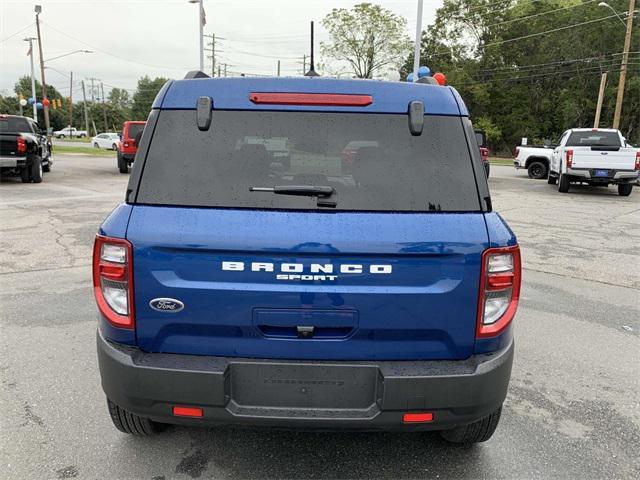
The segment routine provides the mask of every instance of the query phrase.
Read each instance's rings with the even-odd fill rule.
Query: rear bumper
[[[582,169],[572,168],[567,170],[567,174],[573,177],[576,177],[580,179],[591,180],[603,183],[632,183],[638,180],[639,172],[634,170],[617,170],[602,168],[605,170],[609,170],[610,176],[606,177],[598,177],[593,173],[595,169]]]
[[[27,156],[0,156],[0,168],[14,168],[26,166],[27,162]]]
[[[135,152],[133,153],[123,153],[121,152],[120,156],[128,162],[133,162],[135,158]]]
[[[171,354],[147,354],[137,348],[109,342],[98,333],[98,357],[103,390],[113,402],[134,413],[160,422],[193,425],[236,424],[297,428],[387,430],[440,430],[475,421],[496,410],[505,401],[513,357],[513,341],[504,349],[490,354],[476,355],[464,361],[386,361],[382,362],[266,360]],[[203,419],[172,416],[172,406],[200,406],[204,413]],[[405,424],[401,420],[404,412],[433,412],[433,422]]]

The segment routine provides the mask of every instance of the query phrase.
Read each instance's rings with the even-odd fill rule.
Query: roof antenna
[[[309,70],[305,73],[305,76],[312,77],[316,77],[320,75],[315,71],[314,66],[314,23],[315,22],[311,21],[311,41],[310,62],[310,66]]]

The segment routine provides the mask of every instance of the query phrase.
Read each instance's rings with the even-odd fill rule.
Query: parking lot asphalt
[[[99,223],[122,200],[128,176],[117,172],[115,158],[60,155],[42,184],[24,184],[12,179],[0,185],[0,479],[101,478],[128,479],[259,478],[640,478],[640,188],[626,198],[618,197],[615,188],[576,187],[564,195],[544,181],[535,181],[510,167],[492,166],[490,184],[494,206],[507,220],[520,239],[524,262],[522,299],[516,321],[516,355],[509,392],[498,431],[489,442],[469,448],[449,446],[435,434],[303,432],[225,428],[204,429],[175,427],[156,437],[136,438],[119,433],[111,424],[100,384],[95,355],[96,310],[91,289],[91,247]]]

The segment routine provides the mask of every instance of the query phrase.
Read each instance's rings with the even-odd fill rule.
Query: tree
[[[411,44],[410,39],[405,35],[406,20],[381,6],[368,3],[363,3],[354,6],[351,10],[335,8],[322,20],[322,24],[331,36],[331,42],[321,42],[321,53],[325,61],[336,60],[341,64],[334,67],[340,69],[342,65],[347,64],[357,78],[372,78],[374,74],[386,68],[398,68],[402,63],[404,57]]]
[[[131,108],[131,100],[128,91],[124,89],[117,88],[113,88],[110,92],[108,96],[108,101],[115,107],[119,109],[125,110]]]
[[[507,0],[499,4],[493,0],[444,0],[433,22],[422,35],[420,63],[446,73],[449,85],[455,86],[465,100],[475,124],[481,119],[485,125],[491,125],[495,135],[492,144],[506,153],[524,137],[555,140],[568,127],[592,127],[601,72],[608,71],[609,75],[600,127],[608,127],[612,121],[620,64],[620,54],[624,32],[617,18],[605,18],[608,14],[594,2],[575,0],[547,0],[543,3],[524,0]],[[640,142],[640,105],[639,54],[631,55],[620,129],[632,144]],[[413,55],[409,51],[401,73],[405,75],[413,69]],[[640,43],[640,29],[635,29],[631,44]]]
[[[167,78],[158,77],[152,80],[147,76],[139,78],[136,91],[133,96],[133,101],[131,109],[131,120],[146,120],[151,110],[154,99],[162,87],[167,82]]]

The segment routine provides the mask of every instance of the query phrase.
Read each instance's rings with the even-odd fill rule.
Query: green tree
[[[124,110],[131,108],[131,101],[128,90],[117,88],[113,88],[110,92],[108,96],[108,100],[110,104],[117,108]]]
[[[368,3],[363,3],[354,6],[351,10],[335,8],[322,20],[322,24],[332,38],[329,42],[321,42],[321,53],[324,60],[327,64],[332,60],[340,62],[335,66],[339,69],[346,64],[357,78],[372,78],[374,74],[386,69],[399,67],[406,52],[410,47],[410,41],[405,32],[406,20],[381,6]]]
[[[492,0],[444,0],[442,8],[438,9],[434,22],[423,32],[420,63],[445,73],[450,84],[460,91],[476,123],[481,118],[495,126],[503,137],[494,144],[505,152],[510,151],[521,137],[555,139],[569,127],[592,127],[601,72],[609,71],[608,80],[600,127],[611,126],[619,75],[624,29],[615,17],[607,18],[612,12],[597,6],[597,2],[581,0],[546,0],[542,3],[523,0],[508,0],[499,4]],[[620,130],[633,143],[640,142],[640,117],[637,113],[640,103],[640,55],[631,55]],[[408,52],[402,72],[405,76],[412,68],[413,56]],[[622,0],[611,0],[611,6],[623,12],[627,4]],[[632,45],[640,45],[640,29],[634,29]]]
[[[167,82],[167,78],[158,77],[152,80],[147,76],[139,78],[136,91],[133,96],[131,111],[131,120],[146,120],[151,110],[152,105],[155,98],[162,86]]]

